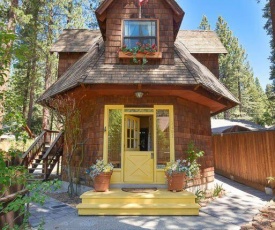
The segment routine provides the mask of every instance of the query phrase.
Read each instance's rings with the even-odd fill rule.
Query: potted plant
[[[189,168],[188,164],[186,160],[181,160],[179,159],[174,162],[168,162],[164,170],[165,170],[165,174],[167,179],[168,185],[168,190],[171,191],[181,191],[185,187],[186,179],[185,181],[186,176],[188,173]]]
[[[195,177],[198,175],[200,168],[200,164],[197,162],[198,158],[202,157],[204,155],[204,151],[198,150],[195,146],[193,142],[191,142],[188,146],[188,148],[186,152],[187,154],[187,158],[185,159],[179,159],[174,162],[168,162],[165,168],[165,174],[167,179],[168,185],[168,190],[171,191],[182,191],[186,184],[186,178],[190,179]]]
[[[111,176],[113,171],[114,165],[113,167],[112,163],[106,163],[102,160],[96,160],[96,164],[94,164],[87,169],[86,172],[89,174],[93,181],[94,188],[96,192],[104,192],[109,190]]]

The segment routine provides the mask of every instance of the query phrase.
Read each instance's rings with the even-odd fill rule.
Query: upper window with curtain
[[[125,45],[130,48],[137,46],[137,43],[154,45],[152,44],[158,45],[157,30],[157,20],[124,20],[123,27],[123,45]]]

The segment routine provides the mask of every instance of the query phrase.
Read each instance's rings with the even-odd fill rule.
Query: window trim
[[[122,37],[121,48],[124,44],[124,39],[127,38],[140,38],[142,37],[140,36],[124,36],[125,28],[125,21],[152,21],[156,22],[156,27],[155,31],[156,35],[154,36],[145,36],[141,38],[154,38],[155,38],[156,42],[155,43],[157,46],[157,51],[159,51],[159,20],[157,19],[149,19],[146,18],[142,19],[123,19],[122,22]]]
[[[124,44],[124,22],[127,21],[156,21],[156,37],[157,53],[156,51],[154,55],[146,55],[137,53],[136,58],[142,59],[144,56],[148,59],[161,59],[162,57],[162,52],[160,52],[159,33],[159,19],[143,18],[129,18],[127,19],[122,19],[121,26],[121,49]],[[131,55],[123,53],[125,52],[120,51],[118,53],[119,58],[126,59],[131,59],[134,57]],[[150,35],[149,37],[151,37]]]

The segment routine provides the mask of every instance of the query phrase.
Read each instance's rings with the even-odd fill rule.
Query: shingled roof
[[[177,37],[177,41],[181,41],[183,42],[185,46],[191,54],[200,53],[213,53],[224,54],[228,53],[215,32],[214,31],[192,30],[180,30]]]
[[[216,53],[223,54],[227,53],[227,51],[222,44],[219,39],[217,35],[214,31],[185,30],[180,30],[177,37],[176,41],[181,41],[190,53]],[[98,41],[101,36],[100,30],[76,29],[66,29],[60,36],[57,42],[51,47],[51,52],[86,52]]]
[[[52,46],[50,51],[53,52],[88,52],[88,51],[98,40],[101,36],[101,34],[99,30],[78,29],[65,29],[61,35],[59,37],[57,42]]]
[[[54,96],[67,91],[80,85],[85,84],[146,84],[169,85],[194,85],[194,86],[198,85],[215,94],[219,97],[223,97],[235,104],[239,101],[231,94],[207,68],[194,58],[186,48],[182,41],[176,41],[174,50],[175,54],[175,65],[146,65],[142,68],[138,65],[108,64],[104,63],[105,54],[104,49],[104,42],[101,36],[94,44],[84,56],[72,66],[48,89],[44,93],[38,100],[40,103]],[[99,45],[99,50],[96,44],[97,42]]]

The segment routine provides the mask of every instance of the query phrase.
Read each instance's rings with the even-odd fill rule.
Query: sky
[[[268,36],[263,28],[266,21],[262,16],[263,12],[262,10],[266,1],[259,3],[255,0],[177,0],[178,3],[185,12],[185,15],[180,29],[197,30],[203,15],[207,17],[213,31],[215,28],[218,17],[221,16],[228,25],[229,29],[233,32],[233,36],[237,37],[240,44],[246,52],[248,61],[254,72],[254,76],[259,78],[262,88],[265,90],[266,85],[272,83],[269,79],[270,66],[270,62],[268,58],[270,55],[271,50],[269,46],[270,37]]]

